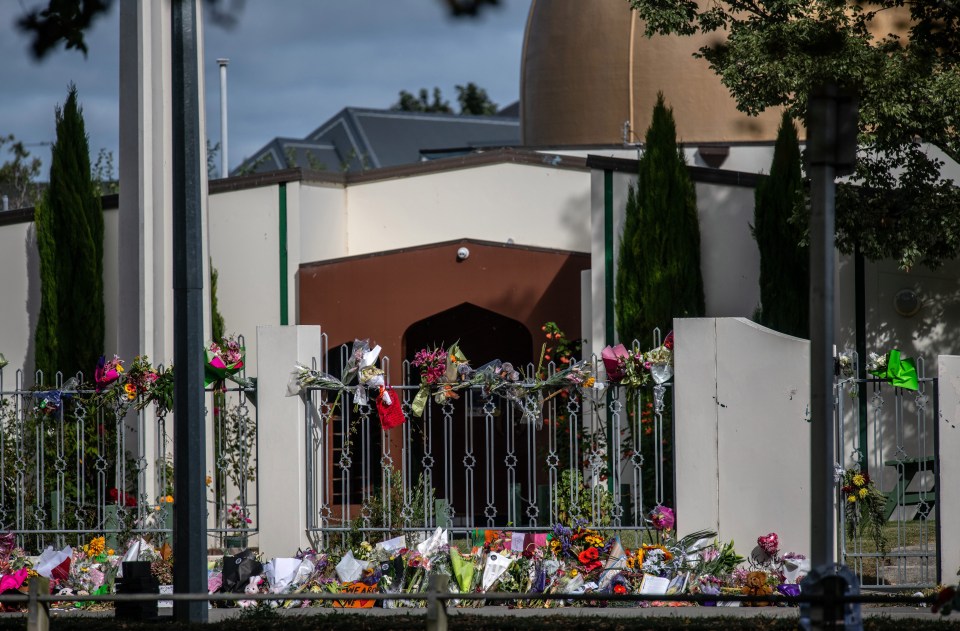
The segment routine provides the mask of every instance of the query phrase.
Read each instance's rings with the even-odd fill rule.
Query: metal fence
[[[838,476],[845,470],[859,469],[868,472],[872,483],[882,496],[883,534],[886,550],[868,529],[861,529],[851,518],[850,494],[841,493],[838,499],[838,529],[841,560],[855,572],[864,587],[899,589],[932,587],[940,583],[939,542],[940,538],[939,499],[940,493],[938,431],[938,379],[924,376],[924,361],[918,358],[917,365],[919,388],[916,392],[892,386],[881,379],[839,379],[837,385],[836,409],[839,453]],[[865,415],[859,408],[857,398],[866,392]]]
[[[392,385],[402,400],[405,423],[389,431],[382,430],[373,402],[354,403],[349,392],[312,386],[302,398],[307,407],[307,529],[321,537],[351,531],[375,531],[382,535],[441,527],[467,535],[473,530],[508,526],[515,531],[543,530],[558,522],[578,520],[597,529],[631,530],[649,527],[644,518],[655,505],[670,502],[673,495],[672,468],[672,389],[669,383],[630,390],[615,385],[593,396],[576,391],[527,392],[515,401],[487,395],[479,385],[461,391],[458,399],[438,404],[431,399],[420,419],[413,414],[411,405],[421,381],[408,361],[402,364],[403,383]],[[324,358],[330,356],[325,349],[312,368],[325,372]],[[527,382],[534,380],[536,367],[528,364],[524,371]],[[544,376],[555,374],[557,367],[550,363]],[[350,350],[344,345],[339,352],[345,358]],[[383,367],[389,375],[389,360],[384,358]],[[596,356],[591,362],[596,375]]]
[[[26,385],[24,372],[17,370],[12,380],[0,368],[0,530],[14,532],[25,549],[36,552],[48,545],[81,545],[90,535],[106,535],[109,547],[120,547],[135,535],[152,535],[156,543],[167,539],[172,531],[173,473],[173,412],[151,403],[138,410],[139,399],[104,406],[81,374],[68,379],[58,372],[52,380],[37,372],[32,386]],[[227,535],[243,537],[257,528],[257,490],[256,477],[257,439],[256,412],[247,397],[253,389],[235,387],[208,391],[208,531],[214,545]],[[228,508],[234,502],[252,521],[233,528],[228,523]]]

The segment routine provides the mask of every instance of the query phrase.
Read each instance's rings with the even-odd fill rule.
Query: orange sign
[[[347,583],[342,586],[341,593],[377,593],[377,585],[368,585],[358,581],[351,583]],[[375,601],[371,600],[350,599],[352,600],[334,601],[332,606],[336,608],[372,608]]]

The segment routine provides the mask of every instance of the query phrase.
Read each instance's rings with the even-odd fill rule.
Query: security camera
[[[469,257],[470,253],[469,249],[465,247],[460,247],[457,251],[457,259],[461,261],[465,260]]]

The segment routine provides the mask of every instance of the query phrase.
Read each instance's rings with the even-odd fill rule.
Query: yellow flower
[[[851,494],[852,495],[848,495],[847,500],[850,503],[854,503],[857,501],[857,497],[855,495]]]
[[[93,538],[90,542],[89,546],[85,546],[85,551],[91,556],[97,556],[103,552],[105,548],[105,538],[102,536]]]
[[[572,578],[577,576],[578,574],[578,570],[574,568],[570,570],[569,575]]]
[[[863,475],[858,473],[853,476],[853,482],[856,486],[861,487],[865,485],[865,479]]]
[[[123,365],[118,362],[115,368],[118,373],[123,373],[124,371]]]
[[[107,554],[111,556],[115,555],[115,550],[111,548],[107,550]]]
[[[137,393],[136,388],[133,384],[128,383],[124,385],[124,390],[128,399],[128,400],[132,400],[136,398]]]
[[[589,377],[584,383],[584,387],[589,388],[593,387],[595,385],[596,379],[593,377]]]
[[[868,495],[869,492],[867,488],[861,488],[858,492],[858,494],[861,499],[865,499]]]

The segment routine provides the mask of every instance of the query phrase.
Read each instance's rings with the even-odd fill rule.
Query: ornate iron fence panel
[[[120,547],[134,535],[151,535],[155,543],[167,540],[172,532],[173,472],[173,412],[151,404],[137,410],[138,398],[121,405],[97,405],[96,391],[85,385],[83,374],[66,380],[59,372],[51,381],[36,373],[34,386],[26,387],[23,371],[17,371],[11,380],[0,368],[0,531],[16,532],[20,544],[30,551],[40,551],[46,546],[80,545],[94,535],[106,535],[109,547]],[[208,485],[208,530],[215,545],[224,534],[243,535],[257,530],[257,493],[256,470],[257,437],[256,412],[247,397],[254,389],[234,387],[209,391],[207,421],[211,429]],[[233,502],[251,522],[231,526],[229,509]]]
[[[853,569],[864,587],[902,589],[931,587],[940,583],[939,457],[938,434],[938,379],[924,376],[924,361],[917,359],[918,391],[895,387],[880,378],[858,379],[850,377],[838,379],[836,390],[838,465],[838,537],[841,560]],[[877,528],[872,528],[867,505],[862,501],[871,497],[880,520]],[[867,396],[866,416],[861,417],[856,399],[863,391]]]
[[[416,370],[407,361],[402,365],[403,383],[391,385],[401,401],[405,423],[387,431],[382,428],[374,400],[355,399],[357,388],[310,386],[300,391],[306,409],[307,527],[319,538],[374,532],[382,536],[443,527],[455,533],[468,534],[480,529],[505,528],[515,531],[545,531],[558,522],[579,522],[602,530],[641,530],[650,527],[646,517],[654,506],[672,501],[672,452],[664,447],[672,442],[672,384],[627,389],[618,385],[600,389],[527,390],[513,400],[486,392],[483,386],[472,386],[439,403],[430,398],[419,418],[414,412],[414,401],[421,383]],[[529,384],[537,368],[530,364],[523,370]],[[327,372],[322,360],[313,359],[313,371]],[[558,367],[549,363],[545,373],[554,375]],[[346,345],[339,350],[344,359],[350,354]],[[591,373],[595,375],[598,361],[594,356]],[[384,358],[384,370],[389,375],[389,360]]]

